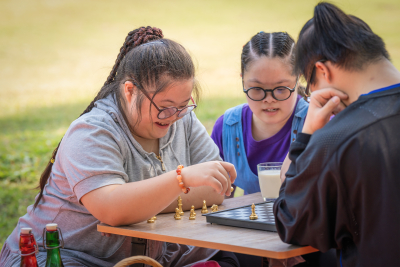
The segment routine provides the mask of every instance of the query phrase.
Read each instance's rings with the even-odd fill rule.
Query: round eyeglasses
[[[196,108],[197,106],[196,104],[185,106],[184,108],[180,109],[179,109],[175,107],[171,107],[160,109],[157,106],[150,98],[149,99],[159,112],[157,116],[160,119],[166,119],[170,117],[171,117],[177,113],[178,118],[179,117],[183,117],[188,114]],[[191,98],[192,102],[195,103],[192,97]]]
[[[179,109],[176,107],[169,107],[160,109],[154,102],[150,96],[149,96],[145,90],[142,90],[140,86],[138,86],[137,82],[133,80],[127,80],[125,81],[130,81],[137,87],[154,106],[158,111],[157,118],[162,120],[171,117],[177,113],[177,117],[181,118],[188,114],[196,108],[197,106],[192,96],[190,98],[193,103],[193,105],[189,105],[182,108],[183,109]]]
[[[242,78],[243,90],[244,92],[251,100],[256,101],[261,101],[266,98],[267,94],[267,92],[271,92],[273,98],[279,101],[283,101],[288,99],[295,90],[297,86],[299,78],[297,76],[295,87],[291,88],[284,86],[279,86],[273,89],[264,89],[260,87],[252,87],[247,89],[247,91],[244,87],[244,83]]]

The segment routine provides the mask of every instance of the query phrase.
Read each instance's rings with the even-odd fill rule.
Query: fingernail
[[[338,104],[340,101],[339,97],[336,96],[332,98],[332,101],[336,104]]]

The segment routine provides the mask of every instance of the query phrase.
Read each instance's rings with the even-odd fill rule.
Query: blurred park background
[[[74,0],[0,0],[0,248],[17,223],[18,218],[25,213],[27,206],[33,203],[39,177],[51,154],[72,121],[79,116],[101,87],[112,67],[119,50],[128,32],[141,26],[156,26],[163,30],[165,37],[177,41],[190,51],[198,67],[197,77],[203,87],[203,98],[196,113],[209,132],[217,118],[228,108],[245,101],[240,78],[240,54],[243,45],[258,31],[287,31],[296,39],[301,28],[313,13],[313,8],[317,2],[313,0],[293,1],[282,0],[278,1],[195,0],[145,1],[124,0],[102,1]],[[395,66],[400,70],[400,0],[360,0],[342,1],[333,2],[346,12],[358,16],[367,22],[375,32],[384,39]]]

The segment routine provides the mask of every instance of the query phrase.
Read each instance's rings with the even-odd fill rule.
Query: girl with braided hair
[[[257,164],[264,162],[283,162],[289,150],[290,143],[295,140],[297,132],[301,131],[308,108],[308,103],[303,99],[304,89],[299,84],[298,77],[294,74],[295,42],[287,32],[276,32],[270,33],[260,32],[255,35],[243,47],[241,58],[241,72],[243,91],[247,97],[247,103],[237,106],[226,111],[216,122],[211,136],[219,148],[222,159],[235,165],[238,175],[234,185],[235,190],[233,196],[260,192],[260,188],[257,173]]]
[[[241,72],[243,91],[247,97],[247,103],[229,109],[217,120],[211,136],[219,148],[221,158],[235,165],[238,176],[233,186],[235,188],[231,197],[260,192],[257,170],[257,164],[265,162],[279,162],[290,163],[287,157],[291,143],[296,140],[297,134],[301,132],[307,113],[309,104],[306,100],[305,88],[299,85],[299,79],[295,72],[295,66],[296,46],[295,42],[287,32],[276,32],[270,33],[260,32],[255,35],[243,47],[241,58]],[[287,266],[335,266],[335,259],[333,251],[322,254],[318,252],[298,257],[288,259]],[[260,266],[262,258],[258,257],[240,254],[236,254],[241,266]],[[277,260],[269,259],[270,265],[279,264]],[[283,165],[282,170],[283,176],[285,167]]]
[[[216,250],[152,241],[144,242],[121,236],[105,236],[95,230],[99,221],[115,226],[142,222],[161,212],[174,212],[177,198],[181,194],[184,204],[182,208],[188,210],[192,204],[197,208],[201,207],[204,199],[209,203],[221,204],[225,195],[229,196],[232,183],[237,176],[232,164],[219,161],[218,149],[192,111],[199,96],[199,89],[194,76],[195,69],[190,56],[182,46],[175,42],[164,38],[160,28],[142,27],[128,34],[110,74],[101,90],[80,117],[72,123],[52,156],[40,180],[40,191],[34,204],[28,207],[27,214],[20,218],[17,226],[4,244],[0,257],[0,267],[18,266],[20,260],[18,242],[21,227],[30,227],[39,244],[38,265],[45,266],[46,252],[43,248],[42,231],[47,223],[57,223],[63,234],[65,246],[60,252],[65,266],[112,266],[117,262],[132,255],[147,255],[157,260],[164,266],[186,266],[209,259],[216,254]]]

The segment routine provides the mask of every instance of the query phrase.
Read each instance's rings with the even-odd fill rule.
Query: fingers
[[[230,196],[231,181],[230,176],[226,169],[220,164],[222,162],[218,162],[218,170],[223,176],[224,180],[226,180],[227,184],[226,189],[224,186],[223,192],[220,194],[223,195]]]
[[[318,98],[321,97],[327,100],[328,100],[335,96],[339,97],[341,100],[345,100],[348,99],[348,95],[345,93],[339,90],[332,88],[326,88],[313,92],[313,93],[311,97],[313,97],[313,96]]]
[[[213,173],[213,178],[219,181],[222,187],[220,191],[218,191],[219,194],[224,195],[228,194],[228,191],[230,194],[230,190],[231,184],[228,175],[224,169],[225,174],[221,173],[220,169],[215,171],[217,172]]]
[[[112,234],[106,233],[101,232],[102,237],[103,236],[110,237],[111,235]]]
[[[339,97],[337,96],[333,96],[332,98],[328,100],[326,104],[321,108],[320,112],[320,116],[325,117],[329,119],[329,118],[334,112],[338,107],[341,102]]]
[[[236,170],[233,164],[226,162],[220,162],[220,163],[228,173],[229,174],[231,183],[235,183],[234,182],[237,176]]]

